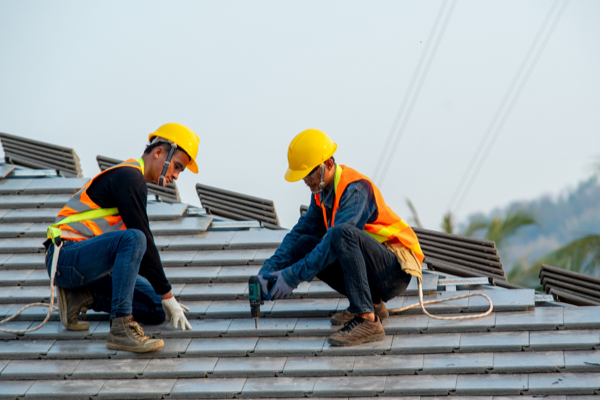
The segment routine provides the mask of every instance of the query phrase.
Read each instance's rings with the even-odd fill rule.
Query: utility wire
[[[546,30],[558,5],[561,0],[555,0],[551,7],[527,53],[491,121],[459,184],[447,208],[458,212],[471,188],[496,141],[523,89],[526,84],[562,15],[570,0],[565,0],[551,23],[550,28]],[[537,46],[541,39],[541,45]]]
[[[395,139],[388,152],[388,156],[381,171],[380,183],[383,184],[386,176],[405,130],[413,110],[417,102],[421,90],[440,44],[453,11],[458,0],[453,0],[450,5],[434,44],[433,48],[427,61],[422,75],[419,80],[412,99],[409,104],[406,112]]]
[[[399,123],[405,111],[408,101],[410,98],[416,82],[417,78],[422,70],[425,59],[433,42],[434,34],[436,31],[444,13],[444,10],[447,4],[447,0],[444,0],[441,5],[430,32],[426,41],[426,43],[412,76],[410,82],[393,123],[390,131],[388,135],[380,156],[377,161],[376,167],[373,174],[373,180],[378,181],[378,177],[381,171],[383,161],[386,157],[392,141],[394,137]]]

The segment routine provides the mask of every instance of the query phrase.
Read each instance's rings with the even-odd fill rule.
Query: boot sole
[[[327,339],[328,343],[334,346],[346,347],[351,346],[359,345],[365,343],[381,341],[385,340],[385,333],[381,333],[379,334],[375,334],[365,337],[357,339],[353,341],[346,340],[342,340],[331,338],[331,337]]]
[[[162,339],[150,345],[146,346],[129,346],[106,342],[106,348],[113,350],[121,350],[139,353],[153,352],[158,350],[164,346],[164,342]]]
[[[65,290],[59,287],[58,289],[59,297],[59,309],[60,319],[63,325],[69,330],[75,331],[79,331],[88,330],[90,326],[90,323],[85,321],[78,321],[77,325],[68,324],[67,309],[66,295]]]

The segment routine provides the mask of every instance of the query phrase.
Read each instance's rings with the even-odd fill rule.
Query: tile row
[[[574,373],[600,372],[600,350],[585,351],[568,351],[500,353],[473,353],[355,356],[277,357],[199,357],[136,359],[82,359],[0,360],[0,380],[100,379],[219,378],[355,376],[432,375],[459,374],[490,374],[560,372]]]
[[[75,193],[89,181],[89,178],[52,178],[46,177],[44,178],[14,179],[4,179],[0,180],[0,195],[33,195],[38,194],[42,195],[55,194],[67,194],[71,195]]]
[[[261,317],[257,321],[258,330],[254,330],[254,319],[249,318],[249,305],[245,300],[221,301],[190,301],[185,303],[190,309],[187,316],[191,323],[196,324],[201,331],[210,330],[211,324],[229,324],[217,334],[227,333],[240,336],[244,330],[232,330],[236,326],[245,326],[252,332],[257,332],[257,336],[284,336],[289,334],[306,335],[329,335],[334,328],[330,327],[329,316],[334,311],[342,311],[348,307],[347,299],[330,298],[317,301],[312,299],[294,300],[283,300],[265,303],[261,308]],[[600,307],[573,307],[566,309],[559,307],[537,307],[531,310],[519,312],[494,312],[483,318],[460,320],[442,320],[434,319],[422,314],[405,314],[391,315],[384,323],[385,330],[391,334],[464,332],[515,331],[594,329],[600,328]],[[22,312],[13,323],[36,325],[46,317],[48,309],[41,307],[31,307]],[[0,317],[4,318],[14,314],[22,308],[25,304],[0,304]],[[87,320],[105,323],[109,319],[107,314],[88,310]],[[284,324],[292,324],[292,330],[280,330]],[[51,316],[51,321],[58,321],[58,313],[54,312]],[[59,330],[49,330],[51,334],[62,335]],[[48,327],[36,332],[45,332],[52,324],[48,322]],[[182,289],[174,285],[175,292]]]
[[[0,381],[0,392],[7,396],[25,396],[29,399],[63,399],[67,397],[122,398],[163,398],[167,396],[172,399],[189,398],[231,398],[236,397],[247,398],[278,397],[282,398],[309,397],[348,397],[448,395],[452,393],[459,396],[472,395],[508,395],[595,394],[600,388],[600,373],[557,373],[555,374],[534,374],[440,375],[340,377],[313,377],[309,378],[291,377],[261,378],[138,379],[109,380],[99,379],[89,379],[84,386],[76,380]]]
[[[165,347],[156,353],[141,355],[140,357],[158,358],[219,356],[223,357],[266,356],[364,355],[385,354],[419,354],[540,351],[589,350],[597,349],[600,344],[600,332],[595,330],[513,332],[481,332],[442,334],[387,335],[385,340],[353,347],[331,347],[327,342],[325,336],[304,336],[294,335],[281,337],[249,336],[252,329],[243,324],[236,327],[241,330],[246,329],[250,332],[239,336],[222,334],[226,324],[219,325],[218,320],[208,326],[196,324],[192,324],[196,331],[173,331],[170,327],[157,332],[148,329],[148,334],[165,338]],[[108,326],[94,322],[90,331],[68,333],[61,336],[64,340],[44,339],[44,333],[40,334],[36,340],[9,340],[0,342],[0,359],[34,359],[42,357],[63,359],[67,358],[118,358],[131,357],[131,353],[108,350],[100,339],[106,339]],[[297,329],[292,327],[293,322],[289,324],[281,324],[280,329],[285,330]],[[220,333],[223,337],[215,337],[216,333]],[[92,339],[99,340],[86,340],[81,337]]]

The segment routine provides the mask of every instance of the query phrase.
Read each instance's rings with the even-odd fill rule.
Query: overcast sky
[[[590,175],[589,165],[600,152],[600,1],[458,1],[455,6],[453,1],[103,1],[0,1],[0,131],[74,148],[81,160],[85,176],[91,177],[99,171],[94,157],[99,154],[122,159],[141,156],[148,134],[165,122],[181,122],[200,135],[199,174],[184,173],[177,182],[184,202],[200,205],[193,186],[198,182],[274,200],[283,227],[294,226],[300,205],[309,203],[310,195],[303,182],[292,184],[282,179],[287,167],[287,145],[298,132],[311,127],[325,130],[338,145],[336,160],[373,177],[398,113],[404,110],[404,127],[384,179],[376,180],[388,204],[404,219],[411,219],[404,199],[411,198],[425,226],[436,230],[482,139],[490,129],[495,140],[457,214],[462,221],[468,214],[547,194],[556,194]],[[494,123],[497,113],[505,121],[500,130]]]

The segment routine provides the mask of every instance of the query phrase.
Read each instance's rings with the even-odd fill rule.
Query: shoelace
[[[350,321],[346,323],[345,323],[344,327],[339,331],[343,332],[348,332],[355,328],[356,326],[360,324],[363,319],[359,317],[355,317]]]
[[[143,329],[141,328],[137,322],[133,321],[128,324],[128,326],[134,331],[134,335],[138,336],[141,339],[139,340],[145,341],[149,339],[144,333]]]

